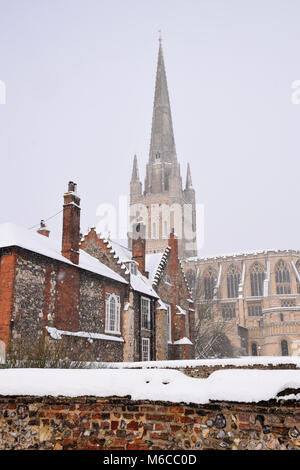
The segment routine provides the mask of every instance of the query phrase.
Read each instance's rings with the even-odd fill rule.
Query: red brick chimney
[[[148,277],[149,273],[145,271],[146,267],[146,240],[145,233],[146,229],[144,224],[140,223],[136,223],[133,228],[132,239],[132,259],[138,263],[138,268],[141,273],[147,277]]]
[[[37,233],[38,233],[44,236],[49,237],[50,233],[50,232],[47,228],[45,223],[44,220],[41,220],[40,222],[40,226],[38,230],[37,229]]]
[[[63,218],[62,250],[62,255],[70,260],[72,263],[77,264],[79,263],[79,255],[80,233],[80,198],[76,195],[77,186],[74,182],[69,182],[68,187],[68,191],[64,195]]]
[[[178,252],[178,240],[175,235],[174,230],[173,228],[172,231],[169,237],[168,244],[170,246],[171,250],[170,254],[171,256],[171,271],[175,273],[177,269],[178,263],[179,265]]]

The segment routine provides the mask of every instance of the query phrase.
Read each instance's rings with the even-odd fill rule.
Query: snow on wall
[[[171,368],[175,369],[201,367],[201,366],[210,367],[220,366],[224,367],[228,366],[245,367],[255,365],[261,365],[266,366],[270,365],[275,366],[285,364],[293,364],[300,368],[300,356],[261,356],[259,357],[247,356],[236,358],[206,359],[180,360],[152,361],[139,362],[105,363],[93,363],[92,366],[96,368],[106,367],[113,368],[148,368],[152,369],[161,368]]]
[[[131,396],[133,400],[146,400],[205,404],[211,400],[241,402],[249,403],[263,401],[267,401],[276,397],[278,393],[286,389],[300,389],[300,371],[294,370],[223,370],[212,373],[207,379],[191,378],[178,371],[170,370],[119,370],[105,369],[99,370],[77,369],[1,369],[0,374],[0,395],[7,396],[67,396],[71,397],[82,396],[96,396],[103,397],[116,396],[120,397]],[[300,400],[300,394],[293,397]]]

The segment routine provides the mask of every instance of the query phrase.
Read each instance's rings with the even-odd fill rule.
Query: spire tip
[[[159,35],[159,42],[161,46],[162,43],[162,31],[160,30],[158,31]]]

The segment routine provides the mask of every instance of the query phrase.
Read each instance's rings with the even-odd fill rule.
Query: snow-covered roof
[[[167,262],[169,253],[171,248],[169,246],[165,248],[164,252],[158,253],[151,253],[146,255],[146,259],[145,261],[146,265],[146,269],[149,273],[149,280],[150,278],[152,284],[155,285],[157,284],[160,278],[164,268]]]
[[[30,251],[80,268],[123,283],[128,283],[124,278],[102,263],[99,260],[82,250],[79,251],[79,264],[75,265],[69,260],[61,254],[61,243],[57,240],[42,235],[11,223],[0,224],[0,248],[16,246]]]
[[[151,283],[149,279],[141,274],[138,270],[136,275],[130,272],[130,281],[131,285],[134,290],[143,294],[151,296],[157,299],[159,299],[159,297],[153,288]]]
[[[279,393],[287,389],[300,389],[300,370],[225,370],[214,372],[207,378],[203,379],[190,377],[181,372],[172,370],[121,370],[103,369],[99,370],[77,369],[30,369],[0,369],[0,395],[7,396],[68,396],[72,397],[85,396],[95,396],[104,397],[115,396],[122,397],[129,396],[134,400],[146,400],[205,404],[211,401],[225,401],[251,403],[276,399],[300,399],[300,394],[278,397]]]
[[[262,249],[258,250],[246,250],[242,252],[230,253],[222,254],[218,254],[207,256],[191,257],[184,260],[185,262],[202,261],[210,261],[229,258],[234,258],[260,255],[261,254],[293,254],[300,255],[300,250],[290,249]]]
[[[179,340],[173,342],[175,343],[172,344],[179,345],[190,345],[194,344],[190,341],[190,339],[186,337],[184,337]]]
[[[159,298],[152,286],[151,280],[144,276],[138,269],[136,274],[130,273],[130,284],[134,290],[141,293],[155,298]],[[113,240],[104,240],[107,244],[107,248],[111,250],[111,252],[121,266],[127,263],[132,261],[132,252],[127,248],[123,246],[117,242]]]
[[[132,252],[126,247],[113,240],[107,240],[108,244],[108,248],[110,248],[112,253],[114,254],[116,258],[118,258],[121,263],[125,263],[132,260]]]
[[[160,264],[162,259],[163,253],[149,253],[151,254],[146,254],[146,269],[149,273],[149,278],[153,283],[158,268]]]

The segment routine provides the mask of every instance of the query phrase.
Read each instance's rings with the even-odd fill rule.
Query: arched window
[[[189,269],[185,274],[188,285],[190,289],[194,292],[196,287],[196,276],[195,272],[191,269]]]
[[[222,316],[224,320],[231,320],[231,319],[236,317],[236,315],[235,304],[224,304],[222,307]]]
[[[152,225],[152,239],[156,239],[157,237],[156,223],[154,222]]]
[[[251,296],[263,296],[263,291],[264,279],[265,275],[263,266],[259,263],[254,263],[252,267],[251,268],[250,274],[251,286]]]
[[[236,266],[232,264],[229,268],[227,272],[227,286],[228,298],[234,298],[238,297],[238,291],[240,280],[240,273],[237,267],[238,266]]]
[[[290,280],[290,274],[286,264],[283,260],[280,260],[276,265],[275,269],[276,291],[277,294],[289,294],[291,293]]]
[[[105,332],[114,333],[120,333],[120,297],[114,294],[106,293],[106,315],[105,328]]]
[[[163,238],[167,239],[169,236],[168,222],[166,219],[163,223]]]
[[[216,283],[217,277],[216,273],[210,265],[205,272],[204,277],[204,296],[206,300],[210,300],[213,299],[214,294],[214,290]]]
[[[282,340],[281,343],[281,352],[282,356],[287,356],[289,355],[288,348],[288,344],[286,340]]]
[[[257,345],[256,343],[252,343],[251,346],[251,352],[252,356],[256,356],[258,355],[257,350]]]

